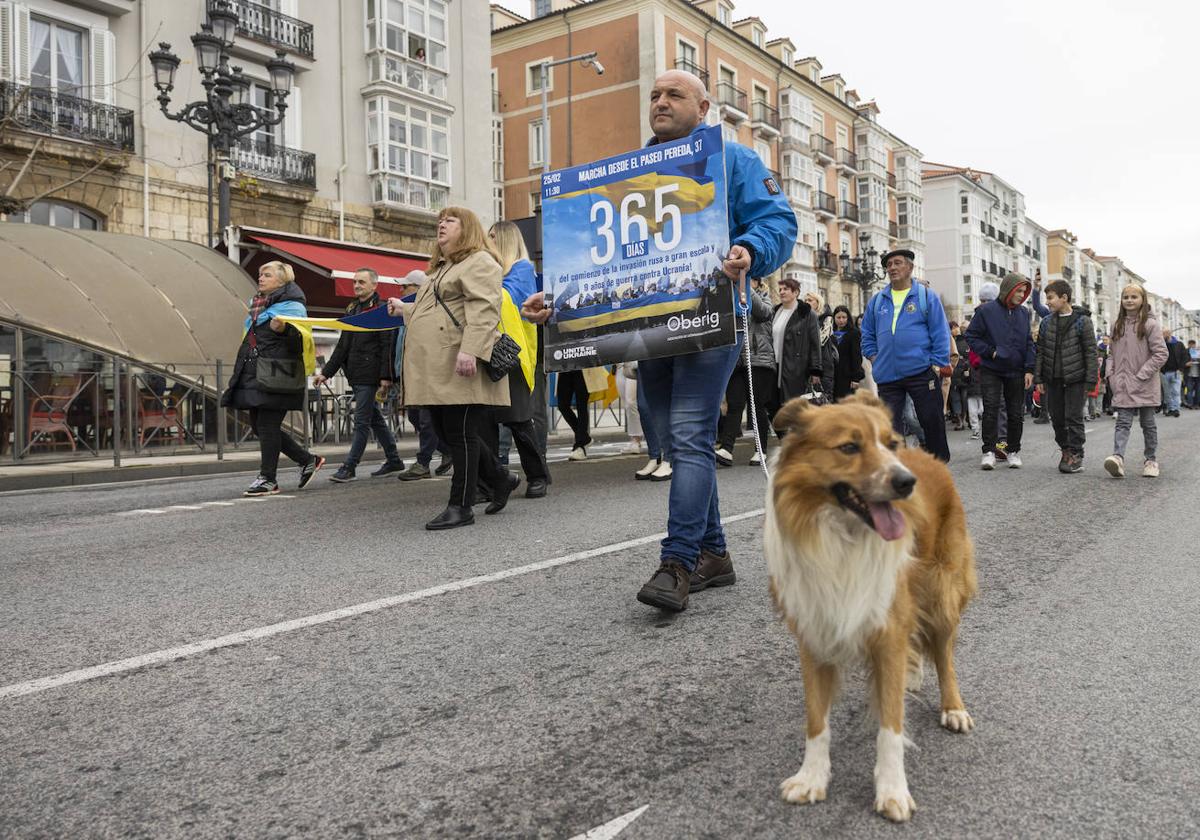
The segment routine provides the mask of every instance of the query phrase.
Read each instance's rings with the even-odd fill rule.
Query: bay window
[[[449,168],[448,117],[385,95],[367,100],[367,133],[368,171],[372,174],[374,202],[395,203],[425,210],[438,211],[447,204],[451,174]]]

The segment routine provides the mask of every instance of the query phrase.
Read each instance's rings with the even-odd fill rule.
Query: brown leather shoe
[[[728,551],[719,556],[702,548],[696,568],[690,575],[689,592],[696,592],[701,591],[709,586],[720,587],[732,585],[737,581],[730,555]]]
[[[686,609],[689,589],[689,572],[680,562],[665,560],[652,577],[640,590],[637,595],[637,600],[648,605],[677,612]]]

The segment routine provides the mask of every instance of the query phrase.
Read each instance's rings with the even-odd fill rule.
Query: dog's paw
[[[783,799],[789,802],[799,804],[808,804],[825,801],[830,774],[828,769],[819,770],[806,766],[802,766],[799,772],[783,781],[780,786]]]
[[[968,712],[964,709],[953,709],[941,711],[941,725],[949,731],[960,733],[969,733],[974,727],[974,721]]]
[[[875,811],[893,822],[904,822],[909,820],[916,809],[915,802],[909,793],[905,785],[902,789],[894,791],[885,791],[881,788],[877,789],[875,805]]]

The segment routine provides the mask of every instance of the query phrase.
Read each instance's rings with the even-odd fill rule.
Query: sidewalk
[[[0,464],[0,493],[51,488],[61,488],[177,477],[187,477],[256,472],[260,456],[257,447],[252,445],[238,450],[226,450],[223,460],[218,460],[214,452],[138,457],[122,457],[122,465],[114,468],[111,457],[61,463]],[[329,465],[335,468],[349,447],[349,441],[338,444],[315,445],[310,450],[329,459]],[[623,428],[606,425],[591,431],[597,443],[625,440]],[[569,451],[572,441],[570,430],[564,428],[549,434],[548,449],[564,448]],[[401,458],[411,460],[417,449],[415,437],[409,435],[397,442]],[[364,456],[362,467],[382,460],[382,452],[372,439]],[[281,470],[291,466],[291,462],[281,456]],[[513,450],[512,461],[516,464],[516,454]]]

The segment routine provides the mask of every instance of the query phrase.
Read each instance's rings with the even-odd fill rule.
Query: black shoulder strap
[[[441,298],[438,288],[438,284],[436,281],[433,285],[433,289],[437,303],[441,306],[456,328],[462,329],[462,327]]]

